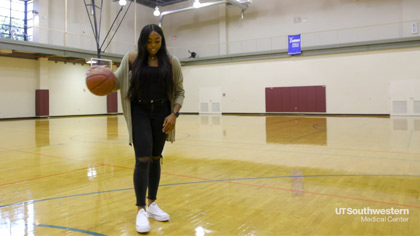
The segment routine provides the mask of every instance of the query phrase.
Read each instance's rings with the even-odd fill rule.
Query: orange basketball
[[[114,74],[108,67],[102,66],[95,66],[97,67],[93,67],[87,72],[86,77],[86,84],[88,89],[94,94],[100,96],[104,96],[110,94],[115,86],[116,82],[116,79]]]

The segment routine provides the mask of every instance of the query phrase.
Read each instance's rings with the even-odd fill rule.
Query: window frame
[[[32,20],[33,22],[33,4],[33,0],[0,0],[2,4],[0,4],[0,18],[4,18],[0,20],[0,38],[5,38],[14,40],[25,41],[33,41],[33,24],[28,24]],[[32,32],[29,34],[27,33]]]

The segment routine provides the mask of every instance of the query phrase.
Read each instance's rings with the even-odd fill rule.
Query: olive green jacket
[[[117,82],[114,91],[120,90],[121,102],[124,116],[127,124],[129,135],[129,144],[131,145],[133,142],[131,110],[131,102],[127,95],[129,91],[130,84],[131,78],[131,74],[129,58],[130,57],[128,52],[123,58],[121,62],[120,66],[115,72]],[[173,78],[174,84],[172,93],[171,106],[173,109],[174,104],[178,104],[182,106],[184,98],[183,79],[180,62],[178,58],[172,55],[171,58],[172,64]],[[167,141],[175,142],[175,129],[169,133],[167,137]]]

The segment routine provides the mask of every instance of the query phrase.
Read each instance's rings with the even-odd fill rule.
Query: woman
[[[136,219],[136,230],[141,233],[150,232],[149,216],[159,221],[168,221],[170,217],[166,212],[162,211],[155,202],[159,184],[161,172],[160,160],[164,146],[165,140],[173,142],[175,137],[175,124],[184,99],[183,78],[179,60],[174,56],[168,55],[164,34],[158,25],[151,24],[144,27],[141,32],[138,42],[138,53],[127,53],[122,60],[121,65],[115,73],[117,80],[115,91],[120,89],[122,105],[129,132],[130,145],[134,145],[136,161],[134,173],[134,184],[137,201],[138,211]],[[148,188],[148,202],[146,210],[146,192]]]

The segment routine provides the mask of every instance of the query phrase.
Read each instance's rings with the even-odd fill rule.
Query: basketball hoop
[[[107,66],[111,71],[112,69],[112,60],[99,58],[91,58],[85,63],[90,64],[91,67],[96,66]]]
[[[98,6],[95,2],[95,0],[84,0],[86,10],[92,30],[95,40],[97,51],[97,57],[100,58],[102,53],[106,51],[112,41],[124,19],[133,1],[131,1],[127,6],[127,1],[120,1],[120,8],[111,25],[106,35],[103,39],[102,43],[100,42],[102,38],[101,37],[101,26],[102,18],[103,0]],[[110,33],[114,30],[113,34]],[[89,61],[88,63],[92,65]]]

